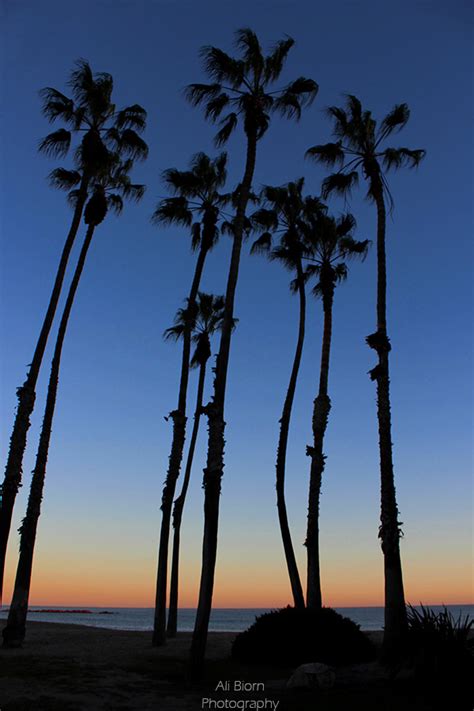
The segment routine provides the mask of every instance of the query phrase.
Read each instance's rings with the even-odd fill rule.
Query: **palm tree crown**
[[[72,92],[72,99],[51,86],[41,90],[42,112],[50,122],[61,121],[69,128],[60,128],[47,136],[39,143],[39,149],[46,154],[55,157],[65,156],[70,149],[73,133],[82,133],[83,137],[74,154],[75,170],[57,169],[50,174],[51,185],[68,191],[81,182],[81,174],[85,174],[89,177],[96,175],[112,157],[114,153],[133,160],[142,160],[147,157],[148,149],[140,135],[146,127],[146,112],[138,103],[118,110],[112,101],[113,79],[109,73],[93,73],[89,64],[85,59],[76,61],[76,68],[72,71],[69,82]]]
[[[309,217],[305,225],[305,235],[306,247],[309,253],[308,259],[311,263],[307,267],[305,273],[305,280],[315,276],[317,280],[313,290],[314,295],[319,296],[324,299],[328,297],[332,298],[336,284],[346,279],[348,272],[347,265],[344,260],[356,257],[364,259],[367,253],[370,240],[358,241],[353,238],[352,233],[356,225],[355,217],[348,213],[337,218],[327,214],[319,213]]]
[[[306,152],[306,156],[315,160],[329,167],[339,166],[339,171],[324,180],[322,193],[325,198],[331,193],[344,194],[358,184],[358,169],[362,168],[364,177],[369,183],[367,196],[371,199],[375,199],[376,181],[380,180],[384,190],[392,204],[391,198],[387,183],[382,171],[381,165],[388,170],[404,166],[417,167],[425,154],[423,149],[393,148],[383,148],[382,144],[394,132],[400,131],[409,120],[410,112],[407,104],[398,104],[388,113],[378,126],[370,111],[363,111],[360,101],[354,95],[348,95],[346,109],[333,106],[326,111],[334,121],[333,134],[338,138],[337,142],[314,146]]]
[[[317,94],[318,86],[315,81],[302,77],[295,80],[280,89],[269,91],[270,86],[280,77],[287,54],[295,42],[289,37],[276,43],[269,55],[265,57],[256,34],[248,28],[242,28],[235,33],[235,45],[241,56],[238,60],[212,45],[201,48],[201,56],[206,73],[214,80],[212,84],[190,84],[186,90],[186,97],[194,106],[203,105],[205,109],[205,116],[215,122],[219,120],[220,127],[215,139],[217,145],[224,145],[237,125],[239,116],[243,118],[244,130],[247,135],[255,135],[257,140],[263,136],[269,125],[269,114],[275,111],[288,118],[300,117],[302,107],[311,103]]]
[[[251,253],[266,252],[270,260],[280,261],[289,271],[295,271],[303,259],[309,257],[311,253],[311,249],[305,238],[308,227],[307,221],[310,216],[324,212],[327,208],[318,198],[310,196],[303,197],[304,177],[282,186],[264,186],[260,197],[265,206],[256,211],[251,217],[251,222],[254,230],[262,232],[261,236],[255,241],[251,249]],[[291,291],[296,292],[299,288],[295,279],[291,284]],[[279,245],[273,246],[273,237],[279,235]]]
[[[222,153],[214,159],[201,152],[192,157],[190,169],[186,171],[180,171],[173,167],[163,172],[163,181],[167,187],[175,196],[161,200],[154,212],[152,218],[153,223],[166,225],[175,224],[191,227],[192,237],[192,247],[194,251],[202,245],[208,251],[214,247],[219,237],[218,221],[221,208],[229,202],[230,196],[219,192],[226,182],[227,174],[226,168],[227,160],[227,153]]]
[[[195,314],[192,325],[192,340],[195,344],[195,349],[189,364],[194,368],[198,367],[207,361],[211,354],[210,337],[222,327],[224,311],[224,297],[200,292],[197,297]],[[182,308],[176,313],[174,326],[165,330],[164,337],[168,340],[179,340],[183,338],[188,324],[188,309]],[[238,320],[234,319],[234,328]]]

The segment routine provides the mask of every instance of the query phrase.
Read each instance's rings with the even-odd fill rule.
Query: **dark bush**
[[[460,614],[457,619],[445,608],[439,613],[435,613],[432,609],[421,606],[421,612],[408,605],[409,639],[410,650],[415,673],[419,680],[437,693],[446,692],[450,693],[457,692],[463,697],[470,708],[473,700],[471,683],[474,676],[474,650],[471,630],[474,620]]]
[[[284,666],[294,666],[305,663],[320,662],[335,665],[367,661],[375,658],[375,650],[372,644],[356,623],[330,608],[323,608],[319,610],[292,608],[288,607],[259,616],[250,628],[236,637],[232,649],[232,658],[247,663],[268,663]]]

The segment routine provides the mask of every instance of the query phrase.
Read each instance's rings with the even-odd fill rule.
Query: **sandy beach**
[[[244,708],[236,702],[264,700],[267,705],[259,708],[276,708],[280,711],[301,711],[312,709],[333,711],[353,709],[401,711],[412,710],[428,711],[430,707],[415,692],[409,679],[391,682],[386,671],[375,662],[337,670],[336,686],[328,691],[290,691],[284,687],[292,670],[265,666],[245,667],[230,660],[231,645],[236,633],[210,632],[209,637],[206,671],[202,683],[188,686],[184,680],[191,633],[180,633],[163,648],[151,648],[151,633],[110,630],[69,624],[36,622],[28,623],[27,638],[23,650],[0,650],[0,708],[4,711],[84,711],[90,710],[171,711],[192,711],[212,708],[209,699],[220,703],[215,708]],[[240,692],[216,690],[219,681],[240,680],[264,684],[264,690]],[[380,641],[381,633],[370,633],[375,642]]]

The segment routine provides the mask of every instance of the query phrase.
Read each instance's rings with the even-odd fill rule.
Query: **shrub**
[[[239,661],[249,663],[268,663],[284,666],[295,666],[303,663],[320,662],[336,665],[366,661],[375,658],[375,650],[372,644],[356,623],[330,608],[314,609],[298,609],[288,607],[258,616],[254,624],[247,630],[236,637],[232,649],[232,657]]]
[[[461,615],[456,619],[445,607],[439,614],[421,604],[421,612],[409,605],[408,609],[409,639],[410,650],[416,676],[429,687],[437,692],[456,691],[465,697],[473,695],[469,692],[471,680],[474,676],[474,650],[471,629],[474,623],[474,619]]]

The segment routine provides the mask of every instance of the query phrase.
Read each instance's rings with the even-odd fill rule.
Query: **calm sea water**
[[[145,631],[153,629],[153,608],[112,608],[95,607],[81,608],[82,612],[74,608],[60,608],[30,607],[29,619],[40,621],[75,624],[112,629]],[[256,616],[269,612],[270,608],[256,609],[214,609],[211,614],[210,631],[227,631],[236,632],[246,630],[255,620]],[[383,607],[356,607],[354,608],[334,608],[339,612],[360,625],[361,629],[367,631],[383,629]],[[183,631],[192,631],[195,617],[195,609],[180,609],[178,620],[178,630]],[[448,609],[456,618],[460,615],[474,617],[474,605],[455,606],[447,605]],[[6,608],[0,611],[0,620],[6,619],[8,612]],[[441,611],[443,607],[437,606],[429,606],[436,611]],[[46,611],[52,609],[63,612],[56,612]]]

